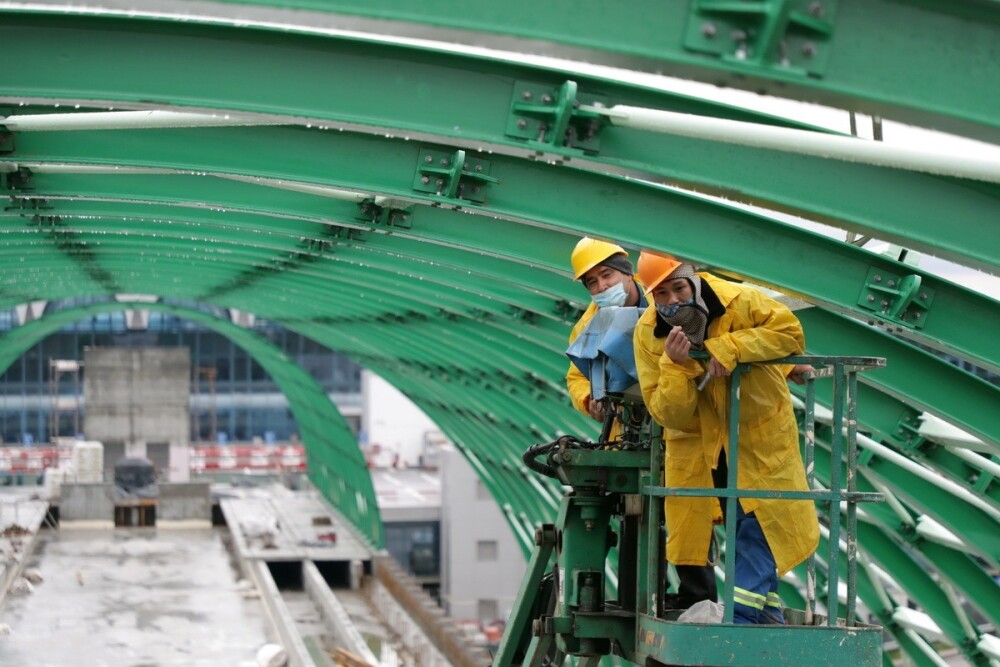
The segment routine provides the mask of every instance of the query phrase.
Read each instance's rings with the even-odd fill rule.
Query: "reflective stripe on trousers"
[[[753,513],[746,514],[738,503],[737,529],[735,551],[734,623],[750,624],[773,623],[784,623],[781,601],[777,594],[778,580],[775,560],[757,519]]]

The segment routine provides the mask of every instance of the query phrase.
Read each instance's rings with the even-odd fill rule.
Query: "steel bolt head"
[[[881,302],[881,306],[886,307],[890,304],[889,303],[887,300],[882,300]]]
[[[433,157],[431,155],[427,155],[424,159],[425,163],[430,163],[433,161]]]
[[[423,176],[421,180],[423,182],[421,183],[428,184],[430,181],[430,177],[428,176]]]
[[[521,95],[523,100],[530,100],[533,96],[531,92],[526,90],[527,91],[523,91]]]
[[[480,173],[484,170],[483,169],[482,165],[478,165],[475,167],[475,171]]]
[[[882,276],[877,274],[873,277],[874,282],[881,282],[882,278]]]
[[[443,179],[437,179],[436,181],[436,185],[437,187],[441,187],[445,184],[444,183]]]
[[[817,52],[817,48],[815,44],[811,42],[806,42],[802,47],[802,54],[808,58],[811,58],[815,56]]]
[[[920,299],[922,300],[926,300],[928,298],[928,294],[926,293],[921,293],[920,295]]]
[[[449,165],[449,161],[448,160],[443,158],[442,160],[441,158],[440,164],[443,166],[447,166]]]
[[[917,312],[915,313],[914,314],[914,319],[920,319],[923,313]]]
[[[893,280],[889,280],[888,283],[887,283],[889,287],[894,287],[895,285],[895,281]]]
[[[526,119],[521,119],[517,121],[517,127],[522,130],[526,128],[528,123]]]
[[[815,1],[809,4],[809,12],[812,16],[817,17],[821,17],[824,13],[825,9],[821,2]]]
[[[552,102],[552,96],[548,94],[543,94],[541,98],[541,100],[544,104],[548,104]]]
[[[872,295],[868,295],[867,299],[869,302],[873,302],[875,301],[875,297]]]
[[[706,22],[701,27],[701,31],[704,36],[709,39],[714,38],[717,33],[717,29],[714,23]]]

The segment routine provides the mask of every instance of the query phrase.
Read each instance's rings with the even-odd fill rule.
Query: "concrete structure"
[[[157,521],[185,520],[200,519],[210,521],[212,516],[212,502],[210,486],[209,482],[185,482],[183,483],[168,483],[159,485],[159,495],[157,503]]]
[[[103,442],[106,448],[105,467],[110,469],[121,455],[146,457],[153,461],[162,479],[185,482],[189,477],[187,448],[189,443],[190,425],[189,403],[191,379],[190,353],[186,347],[166,348],[87,348],[84,353],[85,378],[84,382],[85,410],[84,431],[89,439]]]
[[[63,528],[38,532],[38,547],[24,560],[27,567],[38,568],[44,578],[31,595],[9,595],[2,609],[2,622],[10,626],[11,633],[0,640],[0,665],[101,665],[117,667],[140,665],[217,665],[234,666],[252,662],[259,647],[273,637],[261,600],[248,598],[225,544],[225,533],[207,526],[174,530],[148,529]]]
[[[61,521],[113,521],[115,500],[113,483],[66,483],[61,484],[60,496],[55,500],[59,503]],[[212,514],[212,502],[209,482],[189,482],[187,483],[166,483],[158,485],[159,494],[156,504],[157,521],[203,520],[210,521]]]
[[[499,619],[507,619],[513,606],[527,563],[497,504],[461,453],[449,446],[441,451],[442,507],[442,583],[441,602],[450,616],[458,620],[474,620],[486,623]]]
[[[109,483],[84,483],[80,484],[62,483],[60,490],[60,495],[58,499],[60,511],[60,521],[89,521],[93,520],[108,521],[114,521],[114,507],[113,484]]]

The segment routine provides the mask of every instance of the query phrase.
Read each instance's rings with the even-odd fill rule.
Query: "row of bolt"
[[[711,22],[704,22],[701,27],[701,34],[708,39],[714,39],[718,33],[717,26]],[[809,6],[809,13],[813,16],[818,18],[823,16],[825,9],[821,2],[812,2]],[[741,29],[734,29],[730,35],[732,40],[737,43],[744,44],[747,40],[747,32]],[[817,52],[817,48],[815,44],[811,42],[806,42],[802,47],[802,53],[805,57],[810,58],[814,57]]]

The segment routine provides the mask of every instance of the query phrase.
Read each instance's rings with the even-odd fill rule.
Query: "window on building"
[[[477,542],[477,561],[494,561],[498,560],[498,542],[495,540],[481,540]]]
[[[479,599],[477,604],[478,610],[478,618],[481,623],[488,623],[497,620],[499,616],[498,602],[494,599]]]

